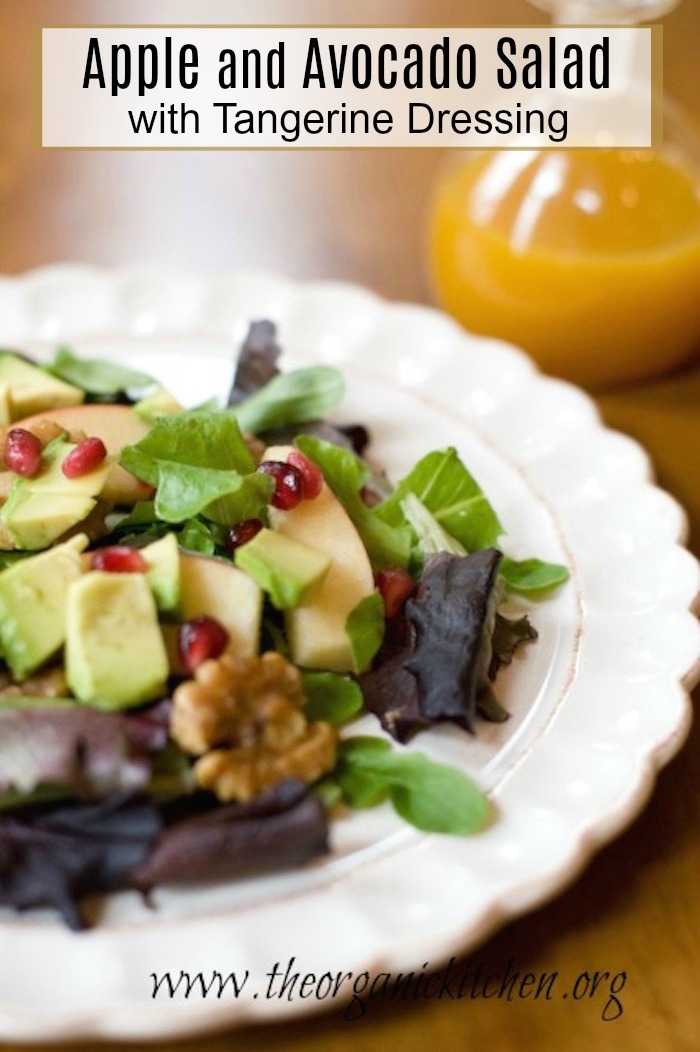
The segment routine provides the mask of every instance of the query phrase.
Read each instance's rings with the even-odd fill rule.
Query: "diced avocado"
[[[270,597],[273,604],[279,609],[291,609],[303,602],[323,579],[328,571],[331,561],[329,556],[295,540],[264,527],[248,542],[236,550],[235,557],[236,565],[251,576]]]
[[[10,389],[6,381],[0,381],[0,426],[4,427],[10,424],[12,419],[11,412],[11,408],[9,394]]]
[[[202,615],[207,615],[219,621],[229,634],[228,651],[243,657],[257,656],[259,650],[263,605],[263,594],[257,583],[231,563],[220,559],[187,553],[181,553],[181,582],[182,586],[181,617],[184,622]]]
[[[62,468],[63,463],[75,447],[75,443],[70,443],[63,437],[51,442],[44,450],[41,472],[35,477],[20,480],[20,484],[35,493],[40,494],[97,497],[101,491],[111,467],[111,462],[107,458],[91,471],[76,478],[67,478],[64,474]]]
[[[134,413],[148,423],[153,423],[161,417],[181,413],[185,410],[182,405],[164,388],[160,388],[154,393],[135,403],[132,408]]]
[[[46,409],[77,405],[84,401],[84,391],[53,376],[9,351],[0,351],[0,380],[8,384],[11,419],[18,420]]]
[[[47,547],[68,530],[86,518],[95,507],[95,499],[100,493],[111,467],[109,460],[105,460],[99,467],[83,476],[74,479],[66,478],[61,469],[62,463],[75,446],[62,439],[57,439],[45,448],[42,471],[34,478],[16,478],[7,500],[0,512],[0,519],[18,549],[39,550]]]
[[[287,612],[285,617],[290,648],[294,662],[304,667],[326,669],[339,672],[351,672],[357,662],[346,629],[347,618],[361,600],[373,593],[375,589],[372,567],[361,539],[349,516],[325,482],[321,492],[315,499],[303,501],[289,512],[269,507],[270,524],[276,532],[325,552],[332,560],[327,574],[320,585],[303,604]],[[280,446],[267,449],[263,458],[285,461],[292,447]]]
[[[39,495],[19,489],[13,492],[0,513],[0,517],[17,548],[28,551],[39,551],[48,547],[72,527],[86,519],[95,506],[95,501],[89,498],[57,495],[53,496]]]
[[[155,598],[158,608],[165,613],[175,612],[180,606],[181,588],[180,554],[176,534],[170,533],[140,550],[148,566],[146,577]]]
[[[67,593],[70,584],[80,578],[84,570],[80,554],[87,546],[89,538],[81,534],[58,546],[40,554],[22,560],[0,573],[0,649],[15,679],[22,680],[26,678],[52,656],[63,645],[65,634]]]
[[[81,701],[108,710],[122,709],[164,695],[169,669],[167,655],[158,623],[156,604],[144,574],[120,574],[92,571],[73,583],[68,590],[66,617],[66,675],[71,690]]]

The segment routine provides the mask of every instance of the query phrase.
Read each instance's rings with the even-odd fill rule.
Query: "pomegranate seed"
[[[99,466],[107,456],[107,451],[102,439],[95,437],[89,437],[78,444],[66,457],[62,465],[63,474],[68,478],[76,478],[84,476]]]
[[[375,580],[385,605],[385,615],[388,620],[398,614],[414,590],[414,581],[404,569],[394,568],[380,571],[376,575]]]
[[[113,573],[145,573],[148,569],[147,562],[138,550],[122,545],[116,545],[103,548],[98,550],[92,555],[91,564],[91,569]]]
[[[232,553],[238,548],[252,540],[262,528],[262,522],[256,518],[252,518],[240,522],[230,528],[227,539],[226,547]]]
[[[188,673],[193,674],[199,665],[209,659],[218,657],[222,654],[229,642],[229,635],[225,628],[216,620],[208,616],[204,615],[183,623],[180,627],[179,636],[179,652],[183,666]]]
[[[257,468],[258,472],[270,475],[275,481],[275,488],[272,495],[271,504],[276,508],[283,510],[290,510],[296,507],[304,497],[304,478],[298,468],[293,465],[278,461],[263,461]]]
[[[40,439],[29,431],[22,428],[14,428],[7,433],[4,457],[7,468],[16,474],[26,477],[34,477],[40,469],[43,448]]]
[[[293,450],[288,456],[287,460],[288,464],[294,466],[302,475],[304,486],[304,499],[313,500],[319,496],[323,488],[324,478],[322,471],[316,464],[307,458],[304,454],[297,450]]]

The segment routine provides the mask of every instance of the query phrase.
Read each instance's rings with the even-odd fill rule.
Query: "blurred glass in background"
[[[656,376],[695,357],[700,346],[700,141],[692,122],[657,85],[656,104],[663,110],[663,142],[650,149],[531,149],[451,153],[437,179],[429,218],[431,277],[439,302],[472,331],[509,340],[525,348],[546,371],[594,387]],[[632,25],[669,12],[679,0],[530,0],[550,12],[558,25]],[[638,89],[632,53],[616,67],[627,94]],[[590,118],[602,139],[607,133],[593,99]],[[586,107],[586,95],[578,99],[579,112]]]

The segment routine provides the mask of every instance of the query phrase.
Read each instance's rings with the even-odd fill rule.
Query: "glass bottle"
[[[619,149],[478,151],[453,154],[439,177],[430,207],[430,268],[435,291],[440,303],[472,331],[506,339],[526,349],[546,371],[595,387],[649,377],[680,365],[700,350],[700,146],[691,125],[664,96],[664,136],[662,149]],[[559,24],[627,24],[668,12],[677,0],[531,0],[553,14]]]

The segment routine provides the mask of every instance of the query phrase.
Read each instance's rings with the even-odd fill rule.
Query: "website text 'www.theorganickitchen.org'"
[[[451,958],[443,968],[435,969],[428,961],[413,971],[395,972],[307,971],[292,957],[285,961],[275,961],[265,973],[255,976],[249,970],[192,972],[178,970],[150,973],[152,999],[165,1000],[234,1000],[251,998],[272,1001],[305,1001],[325,1003],[337,1000],[344,1005],[344,1017],[350,1021],[361,1019],[382,1002],[402,1003],[435,1000],[469,1001],[486,1000],[509,1003],[520,1001],[546,1002],[560,999],[588,1003],[603,1022],[613,1022],[624,1014],[622,995],[627,979],[627,971],[590,967],[568,977],[556,971],[535,973],[520,968],[512,957],[503,967],[492,967],[478,960]]]

